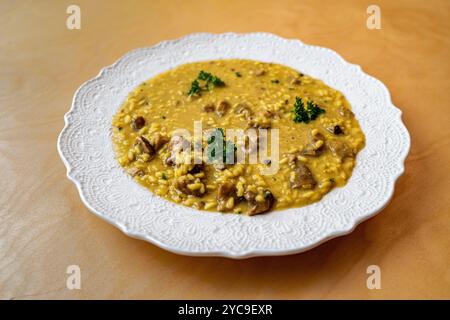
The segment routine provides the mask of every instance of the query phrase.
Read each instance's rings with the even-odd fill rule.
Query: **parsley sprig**
[[[225,132],[223,128],[217,128],[209,137],[207,141],[208,145],[208,157],[209,161],[213,162],[219,160],[220,154],[217,154],[216,155],[216,151],[220,152],[221,151],[216,149],[219,147],[219,141],[221,141],[223,150],[222,151],[222,163],[227,163],[227,159],[233,163],[234,163],[234,159],[237,148],[234,143],[225,139]],[[215,140],[218,136],[218,141]]]
[[[220,87],[225,85],[224,81],[223,81],[219,78],[216,76],[202,70],[203,71],[200,71],[196,79],[191,83],[191,87],[189,91],[188,92],[188,96],[200,95],[202,91],[207,91],[212,89],[215,87]]]
[[[296,96],[296,100],[294,104],[294,108],[293,112],[294,114],[293,118],[294,122],[298,123],[305,122],[303,123],[308,123],[311,121],[316,119],[320,114],[325,113],[325,110],[321,108],[316,104],[310,100],[307,101],[306,109],[303,102],[301,98]]]
[[[200,94],[201,88],[198,80],[194,80],[191,84],[191,87],[188,93],[188,96],[196,95]]]

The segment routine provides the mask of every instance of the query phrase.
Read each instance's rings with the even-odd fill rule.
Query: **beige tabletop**
[[[4,299],[175,298],[254,298],[258,299],[345,298],[375,299],[384,298],[450,298],[450,62],[450,1],[377,1],[381,15],[381,29],[367,29],[369,1],[263,1],[259,0],[193,1],[75,1],[81,10],[81,30],[69,30],[66,26],[67,8],[73,1],[4,1],[0,2],[0,269],[0,298]],[[411,134],[412,148],[406,162],[406,173],[398,180],[393,200],[379,215],[359,225],[352,234],[332,240],[306,253],[282,257],[264,257],[238,261],[221,258],[199,258],[175,255],[148,243],[130,238],[89,212],[82,203],[75,187],[66,177],[66,170],[56,151],[56,139],[63,126],[63,115],[69,109],[73,95],[79,85],[132,49],[152,45],[162,40],[202,31],[221,33],[229,31],[240,32],[268,31],[284,37],[301,39],[306,43],[328,47],[338,52],[348,61],[362,66],[363,70],[384,82],[390,90],[394,102],[403,112],[403,119]],[[81,289],[68,290],[66,269],[72,265],[80,266]],[[367,267],[378,265],[381,272],[381,289],[367,289]]]

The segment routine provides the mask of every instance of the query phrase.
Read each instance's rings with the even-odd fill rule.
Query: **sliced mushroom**
[[[301,79],[297,78],[293,78],[290,83],[290,84],[295,85],[300,85],[301,83]]]
[[[324,150],[324,146],[325,138],[321,133],[318,133],[314,135],[310,133],[308,135],[308,141],[301,153],[302,155],[314,157],[320,156]],[[318,142],[322,140],[322,143]]]
[[[327,146],[333,155],[338,157],[342,159],[348,157],[352,157],[354,154],[350,147],[344,142],[339,140],[333,140],[327,142]]]
[[[269,190],[265,190],[263,193],[263,197],[262,201],[257,201],[257,197],[255,193],[248,191],[244,194],[245,199],[247,200],[248,206],[248,213],[250,216],[263,213],[269,211],[273,205],[275,201],[275,197],[273,195]]]
[[[209,103],[204,106],[203,107],[203,111],[208,113],[210,112],[214,112],[215,110],[215,105],[213,103]]]
[[[240,114],[244,115],[247,119],[251,117],[253,114],[253,112],[249,105],[248,105],[245,103],[238,103],[235,108],[235,112],[236,114]]]
[[[307,189],[313,189],[316,185],[317,183],[313,175],[308,167],[302,163],[297,161],[295,165],[295,168],[291,177],[290,182],[292,188]]]
[[[217,107],[217,112],[216,112],[219,117],[221,117],[229,110],[231,106],[230,103],[225,100],[224,100],[220,102],[219,103]]]
[[[202,172],[204,168],[203,164],[194,164],[190,170],[188,170],[188,173],[192,174],[196,174]]]
[[[255,71],[255,75],[257,76],[261,76],[265,75],[266,71],[263,69],[259,69]]]
[[[141,116],[139,116],[132,120],[131,125],[132,129],[136,131],[139,130],[144,127],[145,123],[146,123],[144,118]]]
[[[217,209],[220,211],[226,211],[231,209],[227,207],[228,201],[232,198],[234,199],[231,201],[237,202],[238,199],[236,191],[236,188],[234,184],[230,182],[226,182],[219,185],[217,193],[217,199],[218,205]]]
[[[137,176],[141,176],[144,175],[144,171],[141,169],[135,167],[128,169],[128,173],[133,177]]]
[[[172,137],[169,143],[167,148],[170,154],[168,158],[165,161],[166,164],[171,166],[175,165],[176,161],[176,156],[178,152],[182,150],[186,150],[190,146],[190,142],[188,140],[181,136],[176,135]]]
[[[293,166],[294,165],[296,164],[297,159],[297,155],[295,154],[288,154],[287,157],[289,165]]]
[[[151,159],[155,156],[156,152],[155,150],[149,141],[144,136],[140,136],[136,139],[135,144],[136,145],[138,145],[141,151],[150,155],[150,159]]]
[[[162,148],[165,144],[169,142],[169,138],[166,136],[160,133],[156,133],[153,137],[153,146],[156,151],[157,151]]]
[[[335,135],[339,135],[344,133],[342,129],[339,125],[333,125],[335,126],[328,127],[327,130]]]
[[[277,113],[271,110],[264,110],[262,114],[264,118],[271,119],[275,118],[277,117]]]
[[[346,118],[350,118],[354,117],[354,113],[351,110],[344,106],[342,106],[338,109],[338,112],[342,117]]]

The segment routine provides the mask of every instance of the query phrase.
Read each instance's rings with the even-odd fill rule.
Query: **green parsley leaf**
[[[202,70],[198,73],[197,79],[195,79],[191,84],[191,88],[188,93],[189,96],[196,95],[200,95],[202,90],[203,91],[210,90],[215,87],[225,86],[224,85],[226,84],[221,79],[216,76]],[[201,80],[203,82],[203,86],[199,85]]]
[[[307,111],[311,120],[315,120],[320,114],[325,113],[325,110],[319,107],[311,101],[308,101],[307,104]]]
[[[221,155],[216,154],[216,150],[218,146],[219,142],[215,143],[216,141],[216,137],[217,135],[220,142],[221,140],[223,150],[222,151],[222,163],[226,163],[227,159],[234,159],[235,153],[237,148],[233,142],[225,140],[225,132],[223,128],[217,128],[211,135],[208,139],[208,150],[207,152],[209,160],[213,162],[219,159],[215,158]]]
[[[194,80],[191,84],[191,87],[188,93],[188,96],[199,95],[201,90],[201,88],[198,80]]]
[[[294,104],[294,107],[293,114],[294,112],[293,121],[297,123],[305,122],[303,123],[308,123],[311,121],[316,119],[320,114],[325,113],[325,110],[316,105],[315,103],[309,100],[308,99],[306,109],[303,102],[301,98],[296,96],[296,100]]]

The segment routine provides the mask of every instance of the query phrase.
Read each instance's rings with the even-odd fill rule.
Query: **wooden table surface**
[[[258,299],[347,298],[371,299],[390,298],[450,298],[450,116],[450,1],[376,1],[381,9],[381,30],[369,30],[366,26],[368,1],[249,1],[237,0],[215,1],[75,1],[81,7],[81,30],[66,29],[67,8],[73,1],[2,1],[0,5],[0,176],[0,299],[180,298],[254,298]],[[380,214],[358,226],[352,234],[330,241],[306,253],[282,257],[264,257],[238,261],[221,258],[198,258],[175,255],[145,242],[129,238],[115,228],[91,214],[82,203],[75,187],[66,177],[66,170],[57,153],[56,141],[75,91],[79,85],[132,49],[152,45],[160,41],[202,31],[221,33],[229,31],[242,32],[265,31],[334,49],[350,62],[358,64],[368,73],[383,81],[390,90],[394,102],[403,112],[403,119],[411,135],[412,147],[406,162],[406,173],[397,181],[394,198]],[[66,286],[68,265],[78,265],[81,270],[81,290],[69,290]],[[381,289],[369,290],[366,285],[368,265],[378,265],[381,270]]]

